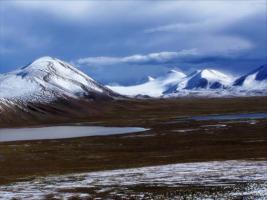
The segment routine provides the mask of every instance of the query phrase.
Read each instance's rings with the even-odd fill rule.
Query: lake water
[[[218,120],[234,120],[251,119],[267,119],[267,113],[245,113],[241,114],[234,114],[218,115],[214,115],[198,116],[194,116],[190,118],[190,119],[198,121]]]
[[[148,130],[148,129],[137,127],[113,127],[91,126],[50,126],[52,127],[29,128],[18,128],[0,129],[0,142],[20,141],[33,140],[38,140],[59,139],[72,138],[92,136],[101,136],[118,134],[122,134],[138,132],[142,132]]]

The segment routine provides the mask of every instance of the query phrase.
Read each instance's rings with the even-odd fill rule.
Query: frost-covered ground
[[[45,177],[26,182],[14,183],[13,184],[0,186],[0,199],[50,199],[54,198],[59,199],[64,199],[77,198],[84,199],[100,197],[105,199],[122,198],[128,199],[132,198],[141,199],[206,199],[214,198],[217,199],[231,199],[244,197],[247,199],[267,199],[267,161],[232,161],[221,161],[190,163],[176,164],[128,169],[104,171],[58,176]]]

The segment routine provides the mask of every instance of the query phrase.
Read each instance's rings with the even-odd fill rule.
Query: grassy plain
[[[243,98],[201,99],[187,98],[163,100],[141,100],[115,101],[105,106],[103,114],[94,116],[83,116],[79,118],[46,122],[46,124],[83,122],[83,125],[120,126],[137,126],[151,129],[145,132],[120,135],[88,137],[71,139],[32,141],[8,142],[0,143],[0,184],[32,179],[37,176],[43,176],[55,174],[61,174],[136,167],[188,162],[218,160],[242,160],[246,159],[267,160],[267,120],[213,121],[200,121],[184,120],[183,117],[212,114],[267,112],[267,97],[253,97],[249,98]],[[30,124],[43,126],[45,124]],[[216,126],[220,124],[226,126]]]

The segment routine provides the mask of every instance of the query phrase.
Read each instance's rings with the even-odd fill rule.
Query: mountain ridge
[[[130,86],[104,86],[71,65],[58,59],[49,57],[43,57],[38,59],[26,66],[14,71],[0,75],[0,125],[5,127],[9,126],[13,127],[25,124],[31,125],[38,124],[43,124],[53,122],[62,122],[92,118],[105,115],[113,111],[115,106],[118,111],[123,108],[120,100],[131,100],[131,98],[166,98],[189,97],[220,97],[259,96],[267,96],[267,82],[265,78],[266,66],[253,71],[245,75],[244,82],[236,87],[232,84],[237,80],[216,70],[210,69],[198,70],[188,75],[176,70],[170,70],[166,75],[158,77],[148,78],[147,82],[138,85]],[[256,89],[243,87],[243,83],[247,83],[247,77],[250,81],[252,77]]]
[[[155,98],[161,98],[189,96],[205,96],[209,97],[226,96],[240,96],[267,95],[267,65],[263,65],[256,69],[242,76],[235,78],[231,75],[219,71],[211,68],[200,69],[188,74],[173,69],[167,72],[165,75],[157,77],[148,76],[146,82],[136,85],[128,86],[112,85],[102,85],[90,77],[73,66],[59,59],[46,56],[38,59],[26,66],[14,71],[0,75],[0,101],[10,102],[48,102],[53,101],[59,98],[83,98],[89,100],[114,99],[126,96],[131,97],[145,96]]]
[[[191,96],[221,97],[224,96],[248,96],[267,95],[267,64],[260,67],[245,75],[236,78],[230,74],[226,74],[214,69],[208,68],[200,70],[195,71],[176,80],[172,80],[172,84],[165,85],[165,90],[161,90],[155,95],[151,95],[153,88],[147,88],[145,91],[143,87],[144,86],[148,85],[149,81],[145,83],[133,86],[106,86],[113,90],[124,95],[133,96],[137,96],[141,95],[154,97],[161,98]],[[251,87],[242,84],[243,83],[247,77],[253,75],[256,82],[253,83]],[[167,75],[156,78],[152,81],[162,80],[160,81],[164,82],[164,79],[168,80],[168,72]],[[143,92],[139,93],[138,94],[138,89]],[[241,84],[237,84],[239,81]],[[154,90],[158,90],[157,88]]]

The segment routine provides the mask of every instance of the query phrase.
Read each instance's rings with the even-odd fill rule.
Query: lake
[[[243,113],[239,114],[234,114],[216,115],[210,115],[198,116],[194,116],[188,119],[199,121],[217,120],[234,120],[251,119],[267,119],[267,113]]]
[[[14,128],[0,129],[0,142],[20,141],[35,140],[41,140],[58,139],[75,138],[79,137],[98,136],[102,136],[120,134],[132,133],[145,131],[150,129],[138,127],[114,127],[94,126],[53,126],[49,127],[27,128]]]

